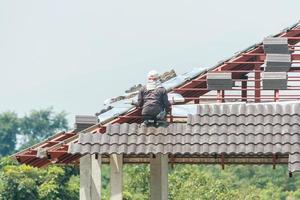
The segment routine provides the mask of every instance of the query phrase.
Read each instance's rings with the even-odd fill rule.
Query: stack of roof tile
[[[275,89],[273,88],[280,89],[287,89],[287,73],[285,72],[264,72],[262,76],[263,76],[262,81],[263,79],[263,88],[266,89]]]
[[[232,75],[231,72],[210,72],[208,73],[207,74],[207,88],[210,90],[222,90],[231,89],[233,85]]]
[[[265,71],[262,78],[263,82],[263,89],[286,89],[287,87],[287,78],[286,73],[284,75],[284,72],[289,72],[291,65],[291,55],[289,51],[288,42],[287,38],[276,38],[268,37],[270,38],[265,38],[263,42],[264,51],[266,54],[265,65],[266,63]]]
[[[281,37],[282,38],[274,37],[266,37],[263,42],[264,52],[267,54],[289,54],[288,43],[288,42],[287,38]]]

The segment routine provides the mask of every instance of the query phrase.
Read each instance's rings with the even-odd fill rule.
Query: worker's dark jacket
[[[142,115],[145,116],[155,116],[159,113],[164,110],[167,112],[169,111],[170,107],[170,103],[169,103],[166,89],[163,87],[159,87],[153,90],[147,91],[147,90],[144,86],[139,92],[138,97],[138,101],[137,105],[140,107],[142,107]]]

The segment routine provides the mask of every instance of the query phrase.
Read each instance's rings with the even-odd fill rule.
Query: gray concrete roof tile
[[[113,153],[124,154],[147,154],[151,153],[176,154],[200,154],[204,155],[221,154],[238,154],[242,155],[247,154],[252,155],[285,154],[290,155],[289,167],[291,171],[300,170],[300,103],[275,103],[273,104],[261,104],[201,105],[199,106],[197,115],[189,115],[187,123],[175,123],[171,124],[166,128],[142,127],[138,124],[113,124],[108,126],[105,134],[80,133],[78,143],[72,143],[69,148],[70,154],[83,154],[92,153],[109,154]]]

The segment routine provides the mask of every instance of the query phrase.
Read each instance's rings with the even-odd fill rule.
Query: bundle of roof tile
[[[232,89],[233,83],[232,77],[232,73],[230,72],[211,72],[207,73],[207,86],[208,90],[223,90]]]
[[[288,41],[287,38],[278,37],[274,38],[273,37],[269,37],[264,39],[263,44],[264,50],[266,54],[265,65],[265,71],[262,78],[263,82],[263,89],[286,89],[287,87],[287,76],[286,72],[288,72],[291,66],[291,56],[288,45]]]
[[[89,127],[98,123],[98,120],[96,116],[84,115],[76,115],[75,118],[75,129],[78,131],[85,129]]]

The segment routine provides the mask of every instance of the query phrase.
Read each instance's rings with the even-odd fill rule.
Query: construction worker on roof
[[[142,87],[139,92],[137,106],[142,108],[142,111],[143,125],[149,125],[152,123],[155,125],[167,125],[166,118],[166,114],[169,112],[170,108],[170,104],[168,100],[167,91],[161,84],[160,80],[159,79],[159,74],[157,71],[153,70],[148,73],[146,86]]]

